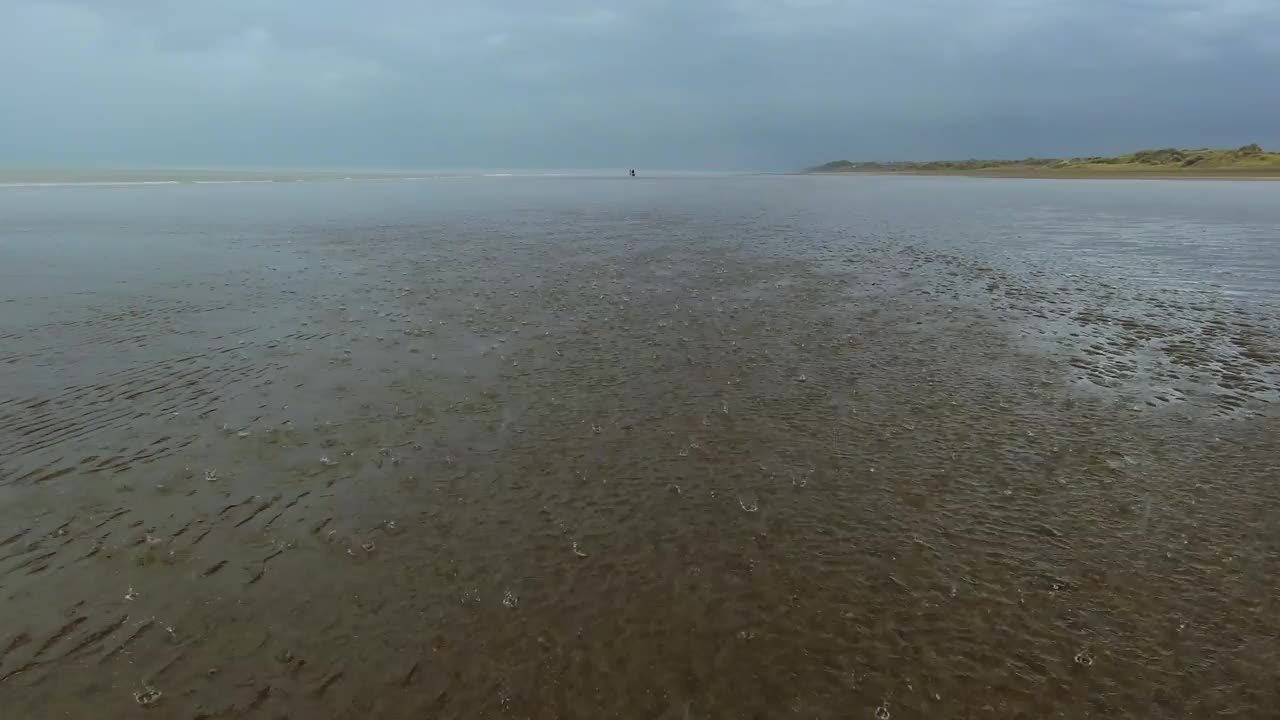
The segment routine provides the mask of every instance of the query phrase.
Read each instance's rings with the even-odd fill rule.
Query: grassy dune
[[[1029,158],[1018,160],[976,160],[913,162],[856,162],[841,160],[810,168],[805,172],[816,173],[927,174],[1008,177],[1280,177],[1280,152],[1267,152],[1255,143],[1235,149],[1183,149],[1169,148],[1141,151],[1112,157],[1044,158]]]

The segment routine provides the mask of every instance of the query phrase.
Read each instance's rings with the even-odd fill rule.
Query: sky
[[[905,160],[1108,154],[1162,146],[1280,145],[1280,0],[456,0],[0,0],[0,166],[567,168],[793,169],[834,159]]]

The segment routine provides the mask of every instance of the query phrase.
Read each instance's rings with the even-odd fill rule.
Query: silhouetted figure
[[[630,172],[630,176],[632,177],[636,177],[636,173],[635,169],[631,169]]]

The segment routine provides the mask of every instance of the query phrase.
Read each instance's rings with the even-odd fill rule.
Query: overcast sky
[[[700,169],[788,169],[833,159],[914,159],[1110,153],[1150,146],[1280,144],[1280,0],[456,0],[0,0],[0,165],[161,165],[479,167],[653,167]]]

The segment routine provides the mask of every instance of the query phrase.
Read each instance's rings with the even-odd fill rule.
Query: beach
[[[1278,703],[1280,418],[1280,206],[1269,183],[1035,182],[937,177],[657,176],[638,177],[444,177],[416,182],[283,182],[0,188],[0,677],[0,704],[14,717],[530,717],[1210,717],[1261,717]]]

